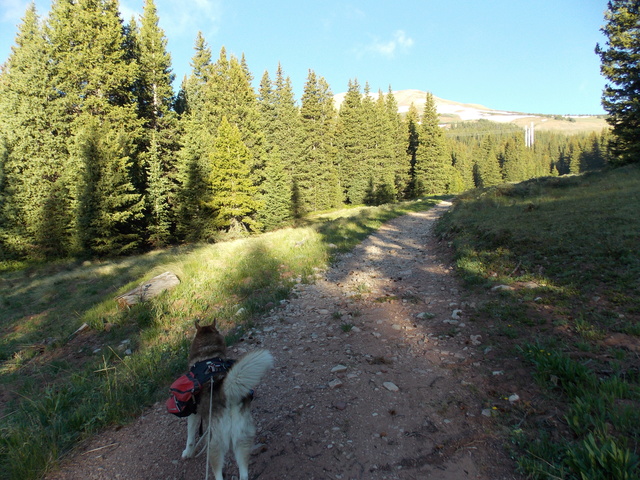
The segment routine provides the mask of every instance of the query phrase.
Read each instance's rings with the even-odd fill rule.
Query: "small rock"
[[[493,370],[492,375],[496,376],[503,375],[504,373],[504,371],[500,370],[496,371],[494,371]]]
[[[331,369],[331,372],[334,373],[339,373],[343,372],[347,370],[347,367],[343,365],[339,364]]]
[[[520,399],[519,395],[515,394],[512,394],[508,399],[511,404],[512,404],[520,400]]]
[[[343,382],[342,381],[338,379],[335,379],[331,381],[328,384],[331,389],[335,389],[340,388],[343,384]]]
[[[472,345],[476,346],[481,344],[481,335],[471,335],[470,338]]]
[[[483,409],[481,413],[483,416],[488,417],[492,417],[493,415],[492,410],[490,409]]]
[[[325,309],[320,309],[319,308],[318,313],[322,315],[327,315],[329,314],[329,310]]]
[[[393,324],[392,327],[392,329],[397,330],[402,330],[402,326],[398,324]]]
[[[515,289],[511,286],[507,285],[498,285],[491,288],[491,291],[511,291]]]
[[[386,389],[392,392],[397,392],[399,391],[399,387],[397,386],[392,382],[384,382],[383,385]]]
[[[342,401],[337,401],[333,403],[334,408],[341,411],[345,410],[347,406],[347,403]]]
[[[234,314],[237,316],[239,316],[245,313],[246,309],[245,308],[241,308]]]
[[[456,309],[457,310],[453,310],[451,317],[451,318],[455,320],[459,320],[460,319],[460,315],[462,312],[462,310]]]
[[[361,329],[356,326],[353,326],[350,331],[352,332],[359,333],[361,332]]]

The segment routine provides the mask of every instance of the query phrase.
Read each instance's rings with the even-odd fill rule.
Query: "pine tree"
[[[282,69],[279,64],[274,86],[271,81],[266,71],[261,81],[260,92],[258,99],[261,117],[261,128],[265,136],[265,158],[264,181],[261,187],[261,197],[263,201],[264,208],[259,214],[260,221],[267,229],[271,229],[289,220],[292,214],[293,208],[292,186],[296,164],[299,154],[299,118],[289,78],[284,77]]]
[[[195,53],[191,61],[192,72],[184,82],[184,112],[181,118],[182,146],[178,156],[177,177],[177,205],[176,232],[179,239],[190,241],[197,241],[211,237],[215,229],[213,222],[213,213],[207,205],[211,194],[207,186],[207,176],[206,157],[211,154],[217,130],[211,109],[206,97],[206,87],[212,75],[211,51],[202,35],[199,31],[195,41]]]
[[[412,199],[421,196],[422,187],[416,172],[417,155],[420,139],[419,128],[420,124],[418,111],[413,102],[409,108],[405,121],[406,127],[406,158],[409,165],[408,178],[407,186],[404,195],[407,198]]]
[[[451,152],[452,164],[458,173],[462,181],[462,191],[466,191],[475,187],[474,178],[474,164],[472,158],[472,148],[469,146],[453,140],[451,148]]]
[[[394,173],[394,184],[396,195],[396,199],[401,199],[405,193],[409,183],[410,162],[406,152],[407,147],[405,135],[405,128],[398,110],[398,105],[390,85],[385,100],[386,115],[389,128],[388,132],[391,150],[391,161],[393,165]]]
[[[75,221],[73,229],[82,253],[94,255],[121,254],[137,248],[143,243],[141,193],[136,188],[141,170],[136,153],[141,136],[141,122],[138,118],[134,92],[138,65],[131,60],[131,52],[125,48],[128,41],[115,0],[80,0],[76,2],[57,0],[53,4],[48,24],[48,37],[51,43],[51,63],[53,87],[59,95],[52,104],[66,121],[62,133],[68,135],[70,152],[65,169]],[[85,202],[85,192],[91,190],[101,197]],[[89,225],[91,236],[81,230]]]
[[[340,205],[340,185],[336,168],[334,163],[332,148],[333,144],[335,112],[333,105],[333,98],[329,86],[322,77],[318,78],[311,69],[306,81],[302,98],[301,115],[302,149],[300,159],[296,168],[293,187],[294,191],[294,212],[299,215],[314,211],[323,210]]]
[[[364,202],[368,187],[371,172],[366,163],[364,144],[364,112],[362,104],[362,95],[358,81],[354,79],[349,81],[347,92],[338,112],[337,131],[338,158],[340,181],[344,189],[346,201],[352,204],[359,204]]]
[[[427,93],[420,131],[420,140],[418,150],[416,154],[416,177],[421,185],[421,191],[416,192],[420,195],[425,194],[441,194],[446,193],[446,188],[448,181],[447,177],[449,172],[445,144],[445,138],[442,130],[439,126],[439,118],[437,113],[434,99],[432,93]]]
[[[102,124],[96,116],[89,116],[81,122],[82,127],[76,132],[74,157],[79,163],[76,196],[76,242],[80,252],[91,255],[119,255],[132,253],[141,247],[141,238],[139,233],[129,227],[143,218],[143,202],[142,195],[135,191],[130,180],[132,146],[125,125],[118,126],[106,123]]]
[[[503,182],[497,151],[496,141],[493,136],[488,135],[483,140],[478,153],[478,157],[475,166],[475,182],[477,187],[482,188],[497,185]]]
[[[372,105],[371,113],[372,121],[369,130],[374,134],[369,137],[368,156],[371,160],[374,184],[372,204],[377,205],[392,202],[396,197],[396,164],[393,133],[391,120],[388,115],[384,94],[379,90],[377,100]]]
[[[260,226],[254,216],[261,206],[257,198],[257,187],[251,182],[250,169],[251,153],[242,140],[240,131],[237,126],[231,124],[223,116],[214,145],[213,153],[210,159],[209,183],[212,194],[209,206],[215,213],[215,225],[220,229],[237,233],[245,233],[258,230]]]
[[[601,30],[607,38],[606,47],[596,46],[596,53],[601,57],[601,72],[609,81],[603,92],[602,104],[609,115],[607,120],[612,127],[614,138],[614,153],[618,156],[616,163],[622,164],[640,162],[640,105],[637,100],[640,96],[640,19],[640,3],[636,0],[610,0],[605,15],[606,24]]]
[[[505,141],[504,151],[502,158],[502,170],[505,182],[519,182],[529,178],[527,171],[526,152],[524,141],[521,135],[519,135]]]
[[[143,142],[141,159],[146,173],[145,198],[147,217],[148,241],[155,246],[164,246],[171,242],[174,224],[174,213],[172,207],[174,202],[176,157],[178,148],[178,128],[177,119],[172,109],[174,98],[172,84],[174,76],[171,72],[171,56],[166,50],[167,42],[163,32],[158,26],[159,21],[156,8],[153,0],[146,0],[144,8],[138,42],[139,48],[138,62],[140,66],[138,98],[139,114],[145,122],[145,137]]]
[[[286,170],[286,166],[283,160],[278,147],[274,147],[268,153],[265,160],[266,166],[264,174],[265,178],[262,187],[263,194],[260,197],[262,205],[258,215],[258,220],[267,231],[284,225],[292,219],[292,187],[291,178]]]
[[[0,207],[0,217],[4,218],[1,235],[5,240],[5,248],[17,255],[38,257],[63,256],[68,253],[69,237],[69,207],[64,186],[67,124],[56,109],[54,103],[57,97],[52,87],[50,53],[34,4],[27,9],[10,57],[3,70],[0,83],[0,131],[6,148],[4,170],[4,199]]]
[[[582,154],[582,150],[580,145],[578,141],[575,137],[572,137],[568,144],[567,154],[570,174],[577,174],[581,173],[582,169],[581,164]]]

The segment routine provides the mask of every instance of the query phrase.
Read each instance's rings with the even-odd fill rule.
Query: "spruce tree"
[[[140,66],[138,95],[139,113],[145,124],[145,131],[141,159],[146,174],[145,195],[148,241],[155,246],[166,246],[172,239],[174,224],[174,215],[173,208],[175,193],[175,179],[176,158],[178,147],[178,129],[177,118],[172,109],[174,98],[172,83],[174,79],[171,68],[171,56],[166,50],[167,41],[158,24],[157,10],[153,0],[146,0],[142,17],[138,43],[139,47],[138,61]]]
[[[65,167],[75,219],[74,232],[82,253],[94,255],[121,254],[139,247],[143,243],[141,193],[136,188],[138,174],[141,170],[137,156],[137,145],[141,138],[141,122],[138,117],[134,93],[137,66],[126,47],[127,39],[115,0],[81,0],[77,2],[58,0],[53,3],[47,31],[51,47],[52,86],[59,95],[53,103],[66,121],[63,133],[68,135],[70,156]],[[85,193],[91,188],[100,198],[84,202]],[[91,239],[80,229],[91,225]],[[85,184],[88,180],[99,184]]]
[[[419,127],[420,125],[418,110],[412,102],[405,119],[406,130],[405,134],[406,138],[406,158],[409,165],[408,178],[407,186],[403,196],[410,199],[417,198],[421,193],[422,188],[416,172],[417,155],[420,139]]]
[[[336,207],[341,203],[340,186],[333,155],[333,140],[335,129],[335,113],[331,91],[327,83],[322,77],[318,78],[311,69],[306,81],[302,98],[301,114],[302,152],[294,175],[294,210],[298,216],[305,213]]]
[[[362,105],[362,95],[358,81],[354,79],[349,81],[347,92],[338,112],[336,140],[338,147],[337,159],[339,167],[340,181],[345,193],[345,198],[348,203],[355,204],[363,203],[369,186],[369,178],[371,171],[367,168],[364,147],[364,111]]]
[[[374,187],[372,203],[376,205],[392,202],[396,197],[396,163],[394,146],[393,127],[391,120],[388,115],[384,94],[380,90],[376,101],[372,103],[372,123],[370,129],[373,134],[370,138],[370,143],[368,147],[369,153],[368,155],[371,159],[374,176]]]
[[[235,56],[227,57],[226,48],[222,47],[217,61],[212,65],[210,78],[205,86],[205,97],[211,111],[211,119],[216,128],[220,124],[222,117],[226,116],[229,123],[236,125],[241,133],[243,142],[249,149],[251,156],[249,164],[253,181],[258,185],[261,181],[262,175],[261,171],[264,146],[264,135],[260,128],[260,114],[256,94],[251,85],[252,77],[243,58],[240,62]]]
[[[474,163],[472,159],[472,153],[473,149],[469,146],[453,140],[451,147],[451,152],[452,164],[458,173],[462,181],[462,191],[466,191],[475,187],[474,178]]]
[[[528,179],[526,151],[523,139],[521,135],[512,137],[506,141],[504,147],[504,152],[502,156],[502,170],[505,182],[519,182]]]
[[[483,140],[479,150],[475,167],[475,183],[477,187],[482,188],[497,185],[503,182],[498,156],[496,141],[492,135],[487,135]]]
[[[421,186],[418,195],[429,194],[445,194],[449,173],[444,134],[442,128],[439,127],[439,118],[437,113],[434,99],[432,93],[427,93],[421,122],[419,146],[416,155],[416,176]]]
[[[33,3],[27,10],[16,39],[16,43],[0,77],[0,127],[6,148],[4,170],[4,199],[0,207],[0,215],[4,218],[1,235],[5,237],[5,248],[17,255],[43,258],[68,255],[70,213],[65,176],[66,143],[68,128],[66,118],[54,107],[58,95],[52,85],[52,76],[49,47]]]
[[[266,155],[265,161],[266,165],[264,175],[265,179],[262,185],[262,193],[260,196],[262,207],[259,211],[258,216],[258,220],[265,230],[270,230],[286,224],[292,219],[292,185],[291,178],[286,169],[286,165],[283,160],[278,147],[274,147]]]
[[[582,169],[581,165],[582,155],[582,150],[580,145],[578,141],[575,137],[572,137],[568,144],[567,154],[570,174],[577,174],[581,173]]]
[[[93,255],[119,255],[132,253],[141,247],[141,238],[138,232],[130,228],[130,224],[135,224],[143,219],[143,196],[135,190],[130,180],[132,146],[125,126],[117,126],[107,123],[101,123],[100,119],[94,116],[87,116],[82,122],[75,136],[75,151],[71,152],[79,164],[76,195],[76,241],[81,253]]]
[[[259,230],[260,226],[255,217],[256,212],[260,209],[261,205],[257,197],[257,187],[251,182],[250,171],[251,152],[243,142],[240,131],[237,126],[229,123],[226,117],[222,118],[210,160],[210,168],[208,172],[209,185],[212,195],[209,206],[213,211],[215,216],[215,226],[219,229],[241,234]]]
[[[207,204],[210,194],[207,184],[207,175],[206,158],[212,151],[217,130],[210,106],[206,98],[206,87],[212,75],[211,51],[202,35],[199,31],[194,44],[195,53],[191,61],[192,70],[184,83],[184,110],[181,118],[182,146],[178,155],[177,178],[177,193],[176,232],[179,239],[190,241],[202,240],[211,236],[215,229],[213,222],[213,214]]]
[[[609,114],[607,120],[612,127],[614,137],[613,148],[617,157],[615,161],[620,164],[640,162],[640,105],[638,101],[640,97],[640,30],[640,2],[636,0],[610,0],[605,14],[606,25],[601,30],[607,38],[604,48],[597,44],[596,51],[601,60],[601,73],[609,81],[604,90],[602,100],[603,107]]]
[[[405,194],[409,181],[410,162],[406,152],[407,147],[405,135],[406,128],[398,111],[398,105],[394,95],[390,85],[385,99],[386,121],[390,127],[388,132],[391,150],[391,161],[393,165],[394,173],[394,185],[397,199],[401,199]]]
[[[264,181],[261,187],[261,196],[264,208],[259,214],[260,221],[267,229],[271,229],[289,220],[292,214],[293,208],[292,187],[296,163],[299,155],[299,118],[289,78],[284,77],[282,69],[279,64],[275,86],[271,81],[266,71],[261,81],[260,92],[258,99],[261,117],[261,128],[265,136]]]
[[[296,102],[290,78],[286,76],[280,64],[279,63],[274,84],[273,99],[276,107],[275,111],[276,115],[274,124],[272,126],[272,136],[271,143],[279,148],[282,159],[286,170],[292,178],[295,171],[295,166],[299,159],[301,150],[300,141],[301,130],[300,117],[300,112]]]

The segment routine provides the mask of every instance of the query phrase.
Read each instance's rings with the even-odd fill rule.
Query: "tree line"
[[[525,148],[522,130],[482,121],[440,127],[433,96],[428,93],[421,113],[414,106],[402,117],[391,89],[373,95],[369,87],[350,80],[344,102],[336,109],[329,84],[310,69],[299,104],[280,64],[273,77],[265,71],[257,87],[244,57],[229,56],[223,46],[216,60],[202,34],[197,35],[190,71],[175,94],[171,61],[153,0],[146,0],[140,20],[122,21],[117,0],[54,0],[46,21],[40,19],[33,3],[27,10],[10,55],[0,75],[0,259],[122,255],[183,242],[213,241],[225,234],[242,235],[286,226],[305,214],[351,204],[375,205],[432,194],[456,193],[472,188],[548,175],[574,173],[604,165],[608,159],[606,133],[577,136],[539,134],[534,148]]]

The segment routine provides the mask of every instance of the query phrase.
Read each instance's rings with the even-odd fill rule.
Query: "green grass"
[[[312,282],[318,270],[327,267],[335,253],[348,251],[386,221],[408,212],[426,210],[439,202],[434,198],[379,207],[347,209],[307,218],[303,225],[241,240],[168,249],[134,257],[81,263],[69,261],[20,267],[14,264],[0,266],[0,383],[3,401],[0,407],[0,479],[35,479],[56,466],[59,458],[85,438],[109,425],[126,423],[150,404],[165,397],[168,384],[185,369],[190,333],[195,317],[207,321],[215,317],[228,334],[228,343],[236,341],[256,317],[286,298],[298,280]],[[114,298],[154,276],[169,270],[181,279],[180,285],[149,302],[119,311]],[[88,331],[72,335],[84,322],[90,326]],[[124,354],[123,341],[133,354]]]
[[[540,390],[539,397],[532,403],[533,411],[548,412],[516,419],[505,415],[505,422],[514,421],[513,437],[520,470],[532,479],[639,479],[640,424],[640,365],[632,348],[640,343],[640,168],[636,165],[587,175],[539,179],[468,192],[457,199],[455,206],[437,225],[437,232],[452,242],[459,272],[469,287],[486,291],[494,285],[509,284],[513,289],[493,293],[494,299],[481,306],[479,313],[490,320],[497,348],[505,358],[520,358],[524,366],[530,368]],[[500,335],[518,341],[520,349],[506,348],[500,350]],[[620,347],[611,347],[606,342],[614,334],[623,334]]]

